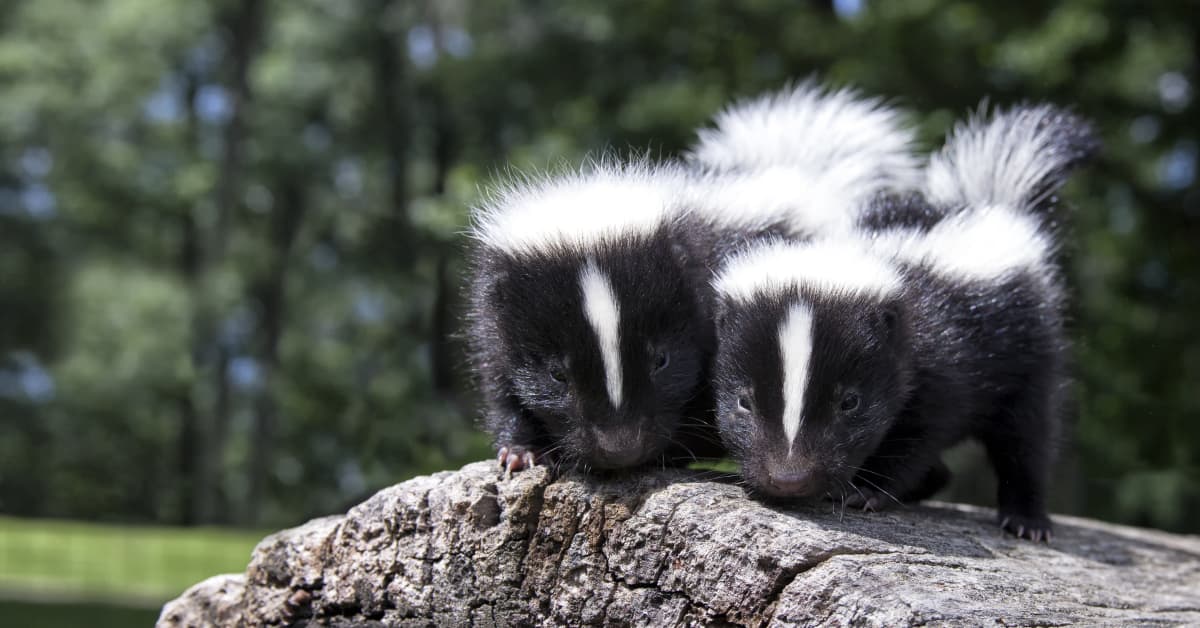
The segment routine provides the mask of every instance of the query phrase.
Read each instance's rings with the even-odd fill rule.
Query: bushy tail
[[[797,86],[730,106],[715,117],[715,128],[699,130],[699,141],[689,150],[688,159],[693,163],[715,171],[749,171],[776,168],[796,169],[811,177],[832,181],[838,187],[865,197],[884,190],[916,189],[920,185],[921,165],[914,152],[915,132],[904,123],[902,114],[879,99],[864,97],[850,89],[828,89],[812,79]]]
[[[1070,173],[1099,150],[1099,142],[1090,124],[1073,114],[1052,105],[1019,106],[1006,110],[997,110],[987,119],[981,112],[956,126],[942,150],[932,156],[926,172],[925,190],[932,202],[945,208],[980,208],[990,206],[1003,206],[1045,217],[1053,204],[1053,195],[1065,182]]]

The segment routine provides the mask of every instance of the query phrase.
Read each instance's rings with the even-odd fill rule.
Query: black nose
[[[805,497],[815,494],[820,487],[819,482],[814,474],[802,471],[785,471],[770,473],[770,483],[778,492],[791,496]]]
[[[643,461],[647,448],[640,430],[627,428],[616,428],[596,431],[596,449],[594,459],[594,465],[601,468],[620,468],[633,466]]]

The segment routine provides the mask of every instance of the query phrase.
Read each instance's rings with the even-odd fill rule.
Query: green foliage
[[[462,242],[468,207],[496,172],[555,168],[604,151],[675,156],[721,104],[816,74],[890,97],[912,109],[929,146],[985,97],[997,103],[1044,99],[1073,106],[1098,123],[1107,151],[1065,196],[1078,210],[1069,261],[1074,289],[1079,411],[1060,480],[1056,509],[1180,530],[1199,531],[1200,340],[1194,330],[1200,310],[1196,110],[1199,14],[1185,3],[914,0],[849,2],[492,1],[134,0],[11,0],[0,18],[0,284],[0,511],[14,514],[150,522],[284,525],[344,508],[383,484],[490,455],[486,438],[473,429],[475,409],[457,336]]]

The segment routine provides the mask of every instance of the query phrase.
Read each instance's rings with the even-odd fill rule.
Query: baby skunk
[[[633,466],[657,458],[674,440],[691,455],[721,454],[711,414],[708,368],[714,351],[711,272],[734,249],[763,236],[809,237],[821,231],[844,230],[850,223],[849,199],[876,191],[893,167],[914,182],[918,163],[911,153],[912,133],[899,127],[898,115],[876,102],[857,98],[850,91],[829,92],[812,84],[730,109],[718,118],[718,129],[703,132],[696,159],[701,164],[725,147],[747,146],[729,154],[732,160],[748,159],[745,170],[719,163],[685,171],[676,166],[604,165],[574,176],[509,184],[476,213],[468,318],[471,361],[487,406],[483,423],[496,439],[502,465],[514,471],[549,455],[567,463],[605,469]],[[754,160],[755,134],[778,143]],[[870,148],[870,154],[853,154],[841,148],[849,144]]]
[[[656,460],[677,442],[694,456],[705,441],[703,417],[707,417],[708,442],[719,442],[711,418],[708,366],[714,347],[708,262],[692,253],[696,245],[682,206],[686,176],[679,166],[639,164],[600,163],[568,176],[516,181],[500,188],[474,215],[467,322],[470,360],[486,404],[483,424],[496,440],[501,465],[512,472],[546,459],[586,468],[611,469],[630,467]]]
[[[905,229],[804,243],[772,243],[732,258],[715,280],[718,296],[718,355],[714,374],[720,431],[753,488],[772,497],[829,497],[868,509],[929,497],[950,479],[939,453],[968,436],[982,441],[998,477],[999,518],[1003,529],[1032,540],[1049,539],[1052,529],[1043,504],[1065,385],[1066,342],[1062,316],[1064,292],[1054,259],[1057,245],[1049,198],[1075,164],[1096,147],[1088,128],[1075,118],[1050,107],[1024,107],[961,126],[929,167],[929,194],[939,218]]]

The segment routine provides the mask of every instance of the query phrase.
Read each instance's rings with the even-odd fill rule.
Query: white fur
[[[729,260],[714,279],[714,286],[722,296],[742,302],[749,302],[760,296],[770,296],[797,287],[809,287],[831,294],[866,295],[881,298],[896,292],[902,288],[902,278],[891,265],[874,254],[860,243],[852,240],[838,239],[798,244],[794,243],[776,242],[758,246],[735,256]]]
[[[792,306],[779,331],[779,338],[784,378],[783,387],[784,410],[782,418],[785,434],[788,440],[789,456],[800,427],[803,410],[803,401],[806,388],[813,345],[814,316],[812,310],[804,305],[798,304]]]
[[[955,127],[942,150],[931,157],[926,173],[925,187],[931,200],[940,205],[974,207],[1002,205],[1024,210],[1041,200],[1034,195],[1044,191],[1042,183],[1051,181],[1071,157],[1060,147],[1062,130],[1061,112],[1052,107],[1043,105],[996,111],[990,119],[984,119],[981,111]]]
[[[813,176],[827,179],[838,189],[858,198],[865,198],[885,189],[915,189],[920,183],[921,163],[914,153],[915,135],[912,129],[905,126],[902,114],[879,99],[864,97],[850,89],[830,90],[811,80],[798,86],[730,106],[715,117],[716,128],[699,130],[699,142],[689,151],[689,158],[694,162],[718,171],[762,169],[772,167],[785,167]]]
[[[697,177],[689,188],[687,205],[692,215],[698,217],[715,226],[749,232],[780,224],[785,225],[791,235],[800,236],[843,234],[853,229],[859,207],[854,194],[844,193],[837,182],[812,176],[802,171],[791,168],[775,166],[743,173],[707,173]]]
[[[584,310],[587,318],[597,336],[604,366],[607,391],[614,408],[619,408],[621,404],[623,386],[620,356],[620,337],[619,332],[620,308],[614,291],[607,275],[598,268],[594,261],[588,260],[580,274],[580,283],[582,290]]]
[[[871,251],[886,258],[914,265],[924,265],[937,274],[950,278],[972,281],[994,281],[1017,271],[1046,272],[1054,249],[1053,240],[1040,230],[1036,218],[1026,213],[1004,206],[989,206],[947,217],[926,234],[910,231],[884,232],[871,239]]]
[[[513,254],[544,252],[560,248],[587,252],[608,243],[651,234],[678,215],[684,186],[682,170],[675,166],[656,166],[640,161],[625,165],[609,163],[590,164],[579,172],[559,177],[544,176],[530,179],[517,179],[500,185],[491,192],[483,205],[475,209],[471,234],[486,245]]]

